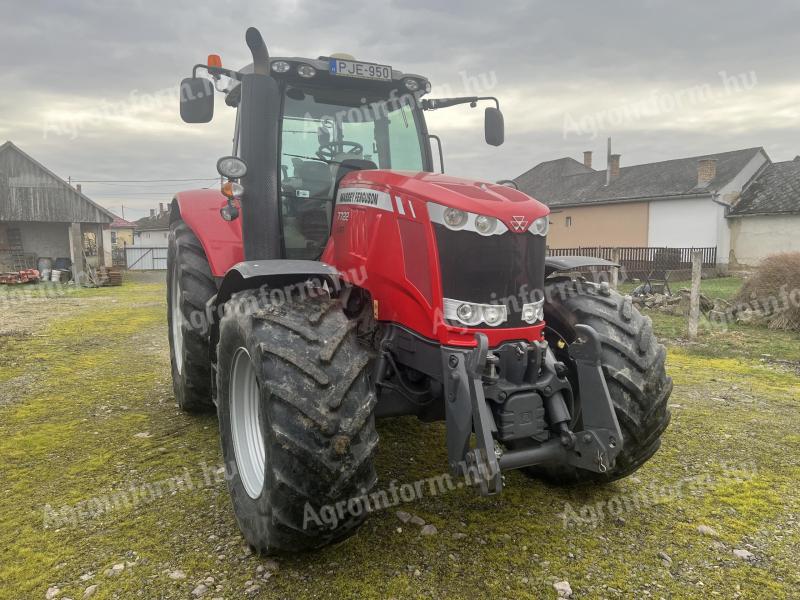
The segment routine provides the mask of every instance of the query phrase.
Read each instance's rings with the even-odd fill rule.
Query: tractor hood
[[[408,172],[384,170],[362,170],[347,175],[341,183],[341,187],[357,186],[386,191],[391,194],[407,194],[427,202],[431,202],[473,213],[494,217],[501,221],[510,229],[514,229],[513,224],[523,218],[529,223],[550,213],[549,208],[531,197],[508,186],[480,181],[451,177],[446,175],[423,172]]]

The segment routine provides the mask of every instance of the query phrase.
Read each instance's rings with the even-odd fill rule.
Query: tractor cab
[[[276,103],[270,111],[277,124],[278,144],[278,203],[280,207],[283,246],[282,257],[290,259],[319,259],[330,233],[336,192],[343,177],[353,171],[375,169],[410,172],[432,172],[434,168],[430,142],[435,139],[440,150],[439,165],[443,168],[441,143],[437,137],[428,134],[423,111],[466,103],[475,106],[479,100],[493,100],[498,107],[486,108],[486,141],[496,146],[503,142],[503,123],[497,99],[472,97],[432,100],[422,99],[431,89],[431,83],[423,76],[403,73],[387,65],[357,61],[350,55],[335,54],[314,59],[293,57],[274,57],[267,60],[269,75],[277,85]],[[211,54],[207,65],[197,65],[194,69],[205,68],[219,88],[223,76],[231,80],[225,88],[227,104],[238,109],[232,156],[242,158],[241,138],[242,124],[242,77],[254,71],[252,63],[239,71],[223,70],[219,58]],[[208,117],[213,113],[213,93],[182,95],[182,109],[193,103]],[[184,89],[197,85],[197,76],[184,81]],[[195,123],[187,109],[184,119]]]
[[[389,82],[339,77],[313,67],[307,62],[297,62],[307,74],[312,67],[318,80],[313,82],[299,76],[278,78],[283,105],[280,117],[280,200],[286,258],[316,259],[322,254],[330,230],[333,204],[338,185],[346,174],[356,170],[381,169],[418,172],[432,170],[430,148],[418,100],[420,92],[430,85],[420,78],[398,78]],[[282,58],[271,64],[288,73],[297,72],[297,67]],[[405,88],[404,82],[417,90],[416,94]]]

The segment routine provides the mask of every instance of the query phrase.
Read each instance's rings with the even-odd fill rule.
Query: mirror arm
[[[241,81],[242,74],[237,71],[220,67],[210,67],[204,64],[195,64],[192,70],[192,77],[197,78],[197,70],[202,68],[206,70],[208,74],[212,75],[216,80],[219,76],[223,75],[236,80]]]
[[[489,97],[478,97],[477,99],[478,101],[485,100],[493,101],[495,104],[497,109],[500,110],[499,100],[495,97],[487,96]]]

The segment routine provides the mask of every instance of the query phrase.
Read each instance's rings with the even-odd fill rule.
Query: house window
[[[116,244],[117,242],[117,233],[116,231],[112,231],[110,232],[111,242],[112,244]]]
[[[565,221],[565,226],[567,227],[571,227],[572,225],[572,217],[570,216],[566,216]]]

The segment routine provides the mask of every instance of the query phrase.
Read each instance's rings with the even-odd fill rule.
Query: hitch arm
[[[498,459],[495,452],[493,433],[496,429],[493,417],[484,397],[482,377],[488,351],[488,340],[484,334],[476,334],[477,347],[471,350],[443,349],[442,355],[445,391],[448,459],[452,471],[458,475],[466,475],[479,486],[482,495],[498,494],[503,487]],[[470,450],[470,436],[474,431],[476,438],[476,447]]]
[[[612,466],[615,458],[622,449],[623,440],[621,431],[601,366],[601,348],[599,336],[593,328],[579,323],[576,327],[578,338],[569,348],[570,355],[576,364],[581,399],[583,431],[577,432],[576,451],[570,453],[570,463],[578,467],[602,473]]]

